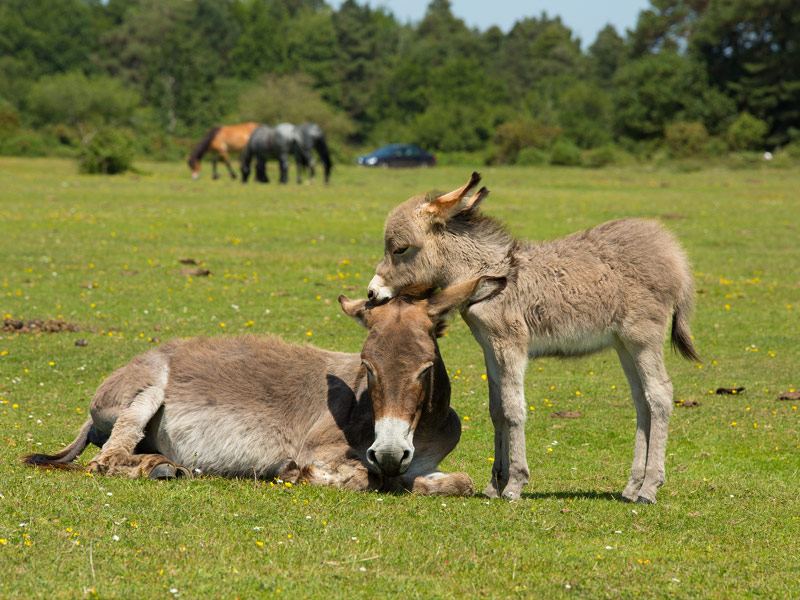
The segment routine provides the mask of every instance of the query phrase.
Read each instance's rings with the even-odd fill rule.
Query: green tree
[[[706,72],[701,64],[685,56],[667,52],[657,55],[647,55],[626,65],[615,75],[614,114],[614,128],[617,135],[635,139],[662,138],[667,124],[674,121],[702,122],[713,135],[723,131],[735,113],[735,105],[733,101],[709,84]]]
[[[242,120],[255,121],[274,125],[280,122],[300,123],[310,121],[317,123],[328,135],[340,140],[345,139],[353,133],[354,127],[347,115],[335,109],[324,101],[319,91],[313,88],[310,78],[306,75],[273,75],[263,76],[255,83],[242,92],[239,101],[239,115]]]
[[[146,104],[155,108],[164,128],[171,133],[177,133],[187,125],[197,124],[207,127],[208,123],[216,121],[225,108],[214,104],[216,78],[226,72],[228,54],[239,29],[228,4],[207,0],[184,1],[180,0],[142,0],[139,4],[127,10],[122,23],[103,37],[104,65],[112,75],[120,77],[140,91]]]
[[[607,87],[611,84],[614,74],[625,62],[627,52],[625,41],[619,35],[614,27],[608,24],[599,32],[595,41],[589,48],[589,58],[591,71],[598,84]]]
[[[685,50],[694,30],[708,8],[710,0],[651,0],[652,9],[640,11],[635,29],[629,32],[629,41],[632,57],[639,58],[647,54],[663,52],[676,52]]]
[[[711,0],[707,12],[698,25],[691,41],[691,53],[702,61],[708,71],[711,81],[733,97],[740,111],[746,111],[769,124],[767,144],[778,145],[789,142],[791,130],[800,126],[800,13],[796,0]]]
[[[106,76],[87,76],[79,71],[68,73],[42,76],[32,87],[28,96],[28,107],[38,124],[61,124],[75,129],[84,140],[93,134],[99,126],[108,123],[120,123],[131,118],[141,99],[136,92],[125,88],[121,82]]]
[[[346,0],[332,17],[337,39],[337,58],[335,66],[335,74],[338,84],[339,97],[336,101],[358,124],[361,131],[357,141],[363,141],[382,116],[376,105],[376,97],[382,82],[389,76],[390,68],[399,45],[401,29],[392,16],[382,9],[374,10],[367,5],[361,6],[354,0]]]

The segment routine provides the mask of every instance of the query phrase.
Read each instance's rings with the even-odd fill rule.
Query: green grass
[[[660,217],[680,237],[692,258],[699,292],[693,332],[703,365],[666,357],[677,399],[699,401],[699,407],[674,409],[667,452],[667,480],[654,507],[619,503],[632,458],[635,417],[622,371],[614,355],[605,353],[574,361],[538,360],[529,364],[525,390],[530,408],[527,435],[531,482],[520,502],[349,493],[339,490],[211,478],[162,483],[33,470],[18,464],[23,453],[54,450],[72,440],[85,418],[93,391],[105,375],[153,345],[152,338],[266,332],[329,349],[359,351],[365,332],[339,311],[338,294],[362,297],[382,250],[382,226],[389,209],[417,192],[461,186],[470,169],[451,167],[406,171],[336,168],[331,186],[262,186],[204,179],[193,183],[183,164],[145,164],[142,174],[111,177],[77,175],[73,162],[0,158],[0,314],[17,319],[60,318],[81,325],[80,333],[0,334],[0,598],[507,597],[548,598],[795,598],[800,596],[800,411],[797,402],[777,400],[778,393],[800,388],[800,202],[800,173],[776,170],[676,172],[628,168],[597,171],[548,168],[483,168],[484,183],[493,191],[483,209],[506,222],[516,235],[548,239],[619,216]],[[493,439],[481,351],[458,318],[440,344],[453,384],[453,405],[465,421],[461,443],[442,465],[444,470],[467,470],[481,490],[488,482]],[[204,261],[212,277],[182,276],[179,257]],[[709,392],[721,386],[746,386],[743,394],[722,397]],[[580,419],[554,419],[551,412],[581,410]]]

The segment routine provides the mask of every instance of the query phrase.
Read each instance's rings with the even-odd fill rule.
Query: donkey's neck
[[[496,276],[508,276],[513,267],[511,251],[520,242],[511,236],[503,226],[489,217],[478,215],[460,219],[452,219],[442,231],[440,238],[441,245],[440,249],[443,259],[439,285],[443,288],[466,280],[485,275]]]

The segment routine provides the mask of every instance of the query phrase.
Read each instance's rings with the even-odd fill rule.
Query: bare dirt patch
[[[41,319],[35,319],[27,321],[6,318],[3,323],[1,331],[9,333],[40,333],[44,332],[48,333],[71,332],[76,332],[81,330],[79,325],[59,319],[51,319],[46,321]]]

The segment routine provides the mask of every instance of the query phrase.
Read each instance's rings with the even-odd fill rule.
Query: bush
[[[542,165],[548,163],[548,156],[546,152],[537,148],[531,147],[520,149],[514,164],[524,166]]]
[[[531,147],[543,150],[549,148],[562,130],[559,126],[548,125],[532,119],[519,118],[515,121],[504,123],[495,130],[493,141],[497,148],[493,162],[501,164],[512,164],[516,162],[518,154],[525,148]]]
[[[705,143],[704,152],[707,156],[716,157],[722,157],[727,155],[729,151],[729,146],[725,139],[718,137],[712,137]]]
[[[133,138],[127,131],[109,127],[100,130],[82,147],[79,156],[79,172],[89,174],[119,174],[131,169],[134,144]]]
[[[745,150],[759,150],[763,148],[764,141],[769,128],[766,122],[757,118],[746,111],[740,114],[739,116],[730,126],[727,133],[729,143],[732,149],[740,151]]]
[[[48,138],[44,133],[24,128],[20,128],[15,130],[0,137],[0,155],[10,156],[29,157],[44,156],[48,155],[57,142]]]
[[[726,162],[729,168],[734,169],[743,169],[757,167],[762,165],[764,161],[762,152],[736,152],[729,155]]]
[[[607,145],[602,147],[590,150],[585,155],[585,164],[590,167],[595,168],[599,168],[617,162],[617,153],[612,145]]]
[[[583,162],[580,149],[574,144],[567,140],[561,139],[554,144],[551,151],[550,164],[554,165],[569,166],[580,166]]]
[[[19,127],[20,115],[15,106],[5,99],[0,96],[0,132],[5,132],[15,130]]]
[[[681,157],[694,156],[700,154],[703,150],[709,138],[707,129],[703,123],[697,122],[674,122],[666,126],[664,135],[667,146],[674,156]]]

